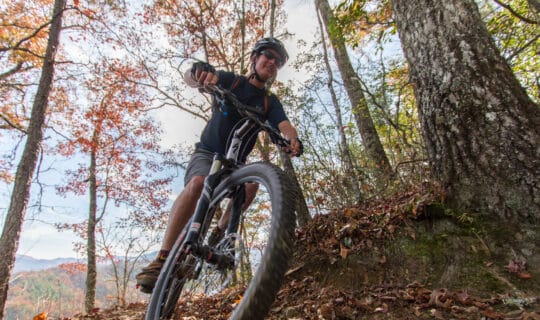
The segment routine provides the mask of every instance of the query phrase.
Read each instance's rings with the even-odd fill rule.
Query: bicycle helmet
[[[275,38],[270,37],[266,37],[261,39],[257,41],[252,50],[252,55],[254,54],[258,54],[265,49],[272,49],[276,51],[284,60],[284,64],[289,58],[289,56],[282,42],[279,40]]]

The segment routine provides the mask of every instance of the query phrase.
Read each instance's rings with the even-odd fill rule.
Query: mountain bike
[[[245,137],[261,130],[266,131],[274,144],[284,149],[289,148],[289,141],[282,137],[278,131],[262,120],[262,111],[242,103],[228,90],[215,86],[207,88],[220,103],[229,103],[241,114],[244,120],[234,131],[225,156],[215,153],[210,171],[204,182],[204,187],[191,220],[182,231],[165,262],[151,296],[145,320],[169,319],[174,313],[178,301],[190,296],[216,293],[228,286],[248,283],[240,302],[234,309],[230,319],[261,319],[267,314],[281,285],[291,256],[295,222],[294,202],[295,197],[290,180],[280,168],[268,162],[260,162],[242,165],[239,160]],[[213,236],[213,229],[226,210],[230,207],[226,231],[221,238]],[[249,182],[258,184],[258,191],[249,208],[244,208],[246,186]]]

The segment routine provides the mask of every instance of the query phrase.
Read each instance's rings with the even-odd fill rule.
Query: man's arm
[[[184,76],[184,80],[187,85],[195,88],[199,88],[210,85],[215,85],[218,81],[219,78],[214,68],[209,65],[205,63],[195,63],[192,68],[186,70]]]
[[[300,140],[298,139],[298,135],[297,131],[288,120],[286,120],[279,123],[278,127],[280,131],[286,139],[290,140],[291,144],[291,151],[292,151],[294,155],[300,155],[302,151],[301,148],[302,148]]]

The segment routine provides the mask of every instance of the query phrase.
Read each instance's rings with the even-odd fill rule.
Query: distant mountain
[[[60,264],[77,262],[86,263],[86,259],[66,258],[44,259],[39,259],[33,258],[29,256],[23,255],[17,255],[14,268],[13,273],[29,271],[36,271],[43,270],[56,267],[60,265]],[[143,255],[140,259],[141,263],[145,264],[154,259],[157,254],[157,251]],[[109,263],[107,262],[103,263],[97,263],[101,265]]]
[[[66,263],[78,262],[80,260],[73,258],[66,258],[44,259],[36,259],[29,256],[23,255],[17,255],[13,272],[14,273],[26,271],[34,271],[43,270],[55,267],[61,264]]]

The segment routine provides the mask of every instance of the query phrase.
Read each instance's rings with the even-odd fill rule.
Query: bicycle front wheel
[[[201,234],[201,244],[212,248],[213,252],[227,257],[231,262],[224,266],[210,263],[204,259],[186,253],[183,243],[179,241],[172,250],[159,278],[151,298],[145,320],[169,319],[173,315],[177,300],[187,300],[203,295],[212,295],[227,286],[248,285],[240,303],[235,308],[230,319],[261,319],[267,314],[281,285],[291,255],[295,223],[294,204],[294,195],[289,180],[281,169],[269,163],[261,162],[243,166],[236,170],[217,186],[212,195]],[[216,225],[222,213],[226,211],[230,201],[237,197],[247,183],[257,183],[259,187],[251,205],[243,211],[239,228],[212,245],[207,230]]]
[[[241,264],[236,266],[236,283],[244,282],[249,283],[240,302],[235,308],[230,319],[239,320],[262,319],[268,312],[282,283],[291,256],[295,224],[295,199],[293,189],[289,179],[281,169],[265,161],[244,166],[235,171],[216,188],[213,194],[211,206],[215,206],[245,183],[257,183],[259,187],[256,196],[251,204],[243,213],[240,231],[243,239]]]

